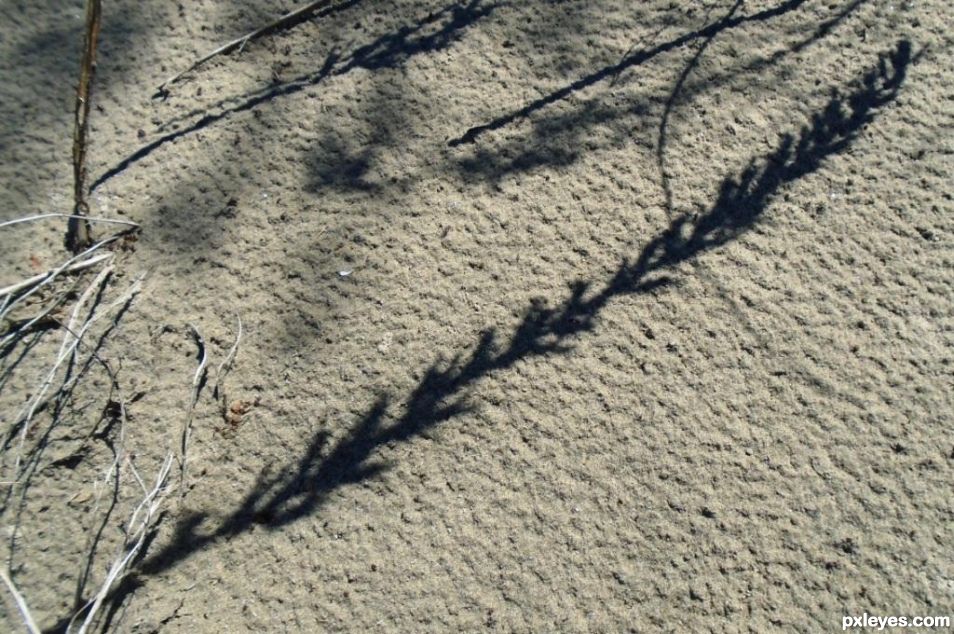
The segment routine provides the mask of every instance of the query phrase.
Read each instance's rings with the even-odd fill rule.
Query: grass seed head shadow
[[[208,516],[195,512],[182,518],[164,549],[146,559],[139,568],[143,574],[160,573],[218,539],[239,535],[258,523],[273,531],[317,511],[335,489],[379,476],[389,465],[372,459],[379,448],[390,443],[407,442],[474,408],[470,389],[483,378],[526,360],[571,351],[573,338],[596,329],[602,309],[617,296],[649,294],[678,280],[678,266],[735,240],[761,221],[772,199],[782,187],[818,169],[828,157],[845,149],[877,114],[897,96],[910,64],[915,61],[909,41],[901,40],[893,50],[881,56],[876,67],[864,75],[847,97],[837,92],[797,135],[783,135],[774,151],[759,161],[754,160],[736,177],[728,177],[721,183],[716,200],[708,211],[698,216],[683,213],[648,242],[635,259],[624,259],[614,273],[595,291],[593,282],[571,282],[568,296],[555,308],[536,300],[525,309],[522,319],[503,342],[493,327],[483,332],[469,355],[457,355],[448,361],[436,360],[403,402],[400,416],[388,423],[391,398],[382,394],[347,436],[332,444],[324,431],[314,437],[294,469],[260,473],[255,485],[236,510],[209,532],[198,531]]]

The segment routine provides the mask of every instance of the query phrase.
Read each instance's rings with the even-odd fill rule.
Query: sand
[[[217,58],[154,99],[158,85],[208,51],[298,6],[290,2],[106,3],[91,125],[91,212],[141,223],[139,238],[118,253],[112,295],[146,272],[142,291],[100,343],[128,402],[127,443],[137,470],[151,476],[187,415],[197,354],[189,323],[206,339],[211,375],[197,402],[189,447],[189,480],[174,491],[134,573],[108,601],[108,629],[127,632],[358,631],[833,631],[846,615],[954,615],[953,277],[954,62],[949,2],[874,0],[444,2],[355,0]],[[8,567],[42,629],[62,627],[96,588],[119,542],[118,524],[136,501],[136,484],[127,479],[85,590],[74,597],[97,516],[92,487],[110,461],[117,427],[102,423],[110,382],[97,365],[77,384],[21,505],[6,497],[2,512]],[[82,25],[82,2],[6,1],[0,39],[0,220],[71,208],[71,110]],[[62,221],[2,230],[3,286],[64,260]],[[59,335],[54,329],[0,388],[5,431]],[[234,341],[239,317],[244,331],[234,366],[214,397],[215,371]],[[7,594],[2,629],[22,627]]]

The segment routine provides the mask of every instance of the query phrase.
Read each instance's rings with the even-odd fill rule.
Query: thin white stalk
[[[167,92],[167,88],[187,74],[195,70],[208,61],[218,55],[228,53],[236,49],[243,50],[248,42],[285,25],[307,14],[332,6],[332,0],[319,0],[300,7],[286,14],[269,24],[252,31],[217,48],[199,59],[186,69],[171,77],[160,85],[158,91],[160,95]]]
[[[30,634],[40,634],[41,631],[34,620],[26,602],[24,598],[6,572],[0,569],[0,579],[2,579],[14,599],[24,621],[26,627]]]
[[[236,356],[243,332],[243,326],[241,318],[237,315],[238,326],[236,338],[231,348],[223,362],[219,366],[216,372],[216,381],[213,392],[218,392],[225,377],[230,370],[233,362]]]
[[[129,462],[130,471],[133,475],[142,490],[144,495],[149,492],[144,482],[130,459]]]
[[[78,342],[83,333],[76,333],[74,324],[80,312],[95,291],[99,289],[113,269],[110,265],[101,270],[83,293],[74,308],[53,365],[47,373],[45,378],[29,403],[18,415],[16,420],[23,420],[19,447],[16,461],[15,480],[19,478],[19,468],[22,450],[31,421],[36,411],[53,382],[59,368],[69,355]],[[92,320],[90,319],[84,326],[84,333],[86,327]]]
[[[86,257],[105,245],[110,243],[120,238],[123,234],[116,234],[100,241],[72,257],[57,268],[52,270],[47,274],[47,278],[38,283],[31,289],[10,302],[4,302],[4,307],[0,315],[0,319],[3,319],[17,304],[21,303],[34,294],[42,288],[50,283],[67,268]]]
[[[140,225],[132,221],[100,217],[84,216],[62,213],[52,212],[50,213],[40,214],[12,220],[0,223],[0,228],[4,228],[10,226],[22,223],[35,221],[52,218],[65,218],[69,219],[76,218],[81,218],[93,222],[99,222],[123,225],[133,227],[139,227]]]
[[[76,614],[74,618],[85,611],[87,616],[75,634],[85,634],[97,617],[100,609],[114,587],[124,576],[129,565],[137,556],[146,540],[162,502],[166,491],[165,486],[173,461],[173,454],[168,453],[156,477],[155,484],[133,511],[126,525],[128,535],[123,544],[119,554],[111,566],[103,583],[94,598]],[[67,629],[72,632],[72,621]]]
[[[14,480],[19,480],[23,451],[29,426],[35,413],[51,385],[60,367],[73,352],[93,324],[118,306],[128,301],[140,291],[144,274],[138,277],[124,293],[104,310],[89,316],[78,330],[75,325],[83,305],[88,301],[95,289],[102,285],[106,277],[112,270],[111,266],[105,268],[83,294],[75,307],[58,354],[55,361],[34,397],[15,419],[22,422],[20,437],[15,463]]]
[[[81,597],[90,573],[95,558],[97,533],[94,529],[94,524],[99,515],[104,492],[109,488],[111,480],[115,477],[117,489],[121,481],[121,465],[126,459],[125,444],[127,420],[125,401],[119,400],[120,420],[119,437],[116,446],[114,459],[109,466],[101,482],[94,482],[95,499],[92,510],[89,514],[90,519],[86,529],[87,536],[86,549],[88,556],[85,569],[78,578],[75,596],[77,600]],[[109,511],[101,521],[105,524],[109,517]],[[143,486],[143,494],[148,492]]]
[[[102,253],[82,262],[78,262],[60,270],[58,269],[53,269],[1,289],[0,290],[0,296],[6,296],[33,285],[44,280],[47,277],[59,271],[60,274],[73,272],[83,270],[113,256],[113,253]]]
[[[0,348],[5,347],[8,343],[20,338],[31,329],[33,325],[41,321],[68,299],[66,294],[59,295],[36,315],[31,319],[15,327],[11,328],[11,331],[0,339]]]
[[[186,482],[186,470],[188,446],[191,433],[191,428],[194,416],[194,410],[198,400],[200,390],[208,359],[207,348],[202,336],[194,325],[189,324],[200,350],[201,357],[193,377],[192,386],[192,396],[187,417],[184,419],[180,435],[180,446],[179,450],[181,495],[185,495],[187,489]]]

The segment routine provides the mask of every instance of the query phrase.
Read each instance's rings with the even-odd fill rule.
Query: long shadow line
[[[187,127],[165,134],[136,151],[99,176],[90,187],[92,191],[164,145],[241,112],[251,110],[274,99],[291,95],[318,84],[330,76],[339,76],[358,68],[370,70],[397,67],[416,55],[440,50],[451,45],[461,37],[464,30],[478,20],[491,14],[500,4],[495,3],[484,6],[484,0],[471,0],[466,4],[453,3],[431,14],[416,24],[402,27],[394,32],[381,36],[369,44],[359,47],[347,57],[341,59],[335,51],[327,55],[321,69],[276,86],[263,89],[246,96],[241,102],[213,113],[207,113]],[[445,21],[438,30],[430,34],[418,35],[422,30]]]
[[[617,63],[604,67],[518,109],[497,118],[485,124],[470,128],[463,135],[448,142],[449,146],[454,147],[475,142],[477,137],[489,131],[498,129],[524,118],[577,92],[605,80],[614,78],[625,70],[643,63],[658,55],[680,47],[698,38],[711,38],[723,31],[749,22],[764,21],[782,15],[799,7],[807,0],[787,0],[778,6],[748,15],[727,18],[717,21],[697,30],[686,33],[674,39],[651,48],[637,51],[625,57]]]
[[[483,332],[469,356],[435,361],[403,403],[403,412],[392,424],[385,424],[391,399],[382,394],[350,433],[322,457],[329,440],[326,432],[315,436],[294,470],[268,475],[264,472],[236,511],[211,532],[201,533],[196,529],[208,518],[205,513],[192,513],[181,519],[168,545],[141,563],[141,574],[158,574],[217,540],[239,535],[258,523],[274,530],[315,512],[333,491],[344,485],[364,481],[382,472],[388,465],[369,461],[380,446],[409,440],[474,407],[469,401],[469,388],[480,379],[531,358],[568,352],[570,338],[595,329],[597,317],[610,301],[620,296],[650,293],[675,281],[670,275],[677,266],[732,241],[756,225],[780,188],[818,169],[826,158],[845,149],[884,106],[895,99],[913,60],[910,42],[902,39],[893,50],[879,56],[878,65],[863,76],[855,89],[845,97],[835,93],[827,104],[797,136],[784,134],[775,151],[756,162],[754,158],[738,177],[724,179],[712,208],[697,218],[684,213],[648,242],[635,260],[624,259],[614,274],[594,293],[588,281],[572,282],[568,297],[554,309],[536,301],[527,308],[519,324],[504,342],[493,327]]]
[[[478,146],[472,155],[455,159],[457,166],[466,178],[474,174],[490,178],[499,178],[509,172],[524,171],[540,166],[566,166],[578,160],[579,152],[575,150],[580,144],[574,141],[553,143],[553,139],[563,133],[570,133],[576,138],[592,126],[610,122],[627,115],[642,118],[648,114],[648,108],[639,102],[632,106],[607,108],[585,103],[575,107],[573,113],[553,114],[535,120],[532,138],[510,140],[502,147]],[[667,125],[678,106],[699,94],[719,87],[746,73],[759,73],[783,60],[788,55],[802,51],[825,37],[868,0],[852,0],[835,14],[819,24],[803,38],[770,54],[732,68],[715,77],[690,82],[692,59],[683,70],[684,80],[676,82],[666,101],[668,110],[657,130],[657,167],[660,153],[664,155],[668,140]],[[672,199],[668,181],[662,184],[665,201]],[[671,214],[671,203],[667,202],[666,207]],[[609,84],[617,82],[615,74]],[[516,153],[516,158],[511,158],[512,153]]]
[[[198,62],[174,80],[169,80],[161,86],[153,96],[154,99],[166,100],[170,94],[167,86],[185,75],[194,73],[201,66],[217,55],[229,55],[236,50],[240,52],[252,42],[264,37],[291,30],[303,23],[347,10],[358,4],[362,0],[347,0],[332,5],[332,0],[326,0],[309,8],[304,8],[287,15],[267,26],[258,29],[240,39],[235,40],[225,48],[219,48],[217,53]]]
[[[158,138],[127,157],[105,172],[92,183],[89,191],[94,191],[105,182],[116,176],[164,145],[192,133],[202,129],[231,115],[244,111],[250,110],[263,103],[277,97],[298,92],[309,86],[317,84],[327,77],[336,60],[332,53],[326,59],[320,71],[309,76],[272,89],[250,98],[240,104],[217,113],[207,114],[188,127],[170,133]]]
[[[665,151],[668,139],[668,123],[682,89],[691,72],[698,64],[703,54],[721,30],[714,32],[703,40],[696,52],[684,67],[673,87],[666,102],[659,126],[656,147],[656,158],[664,196],[664,202],[667,212],[672,213],[672,189],[668,172],[665,162]],[[722,21],[729,21],[745,0],[736,0]]]
[[[704,40],[688,63],[684,66],[667,99],[657,133],[656,156],[664,198],[664,206],[668,213],[673,213],[673,196],[670,177],[665,164],[665,156],[668,139],[669,120],[680,98],[688,78],[697,65],[702,55],[718,34],[716,31]],[[776,51],[769,57],[747,65],[737,72],[757,71],[776,63],[785,56],[799,52],[816,41],[824,37],[862,4],[869,0],[853,0],[834,16],[817,27],[812,35],[787,48]],[[737,0],[723,20],[730,19],[745,0]],[[713,82],[703,82],[703,88],[713,87]],[[700,91],[696,89],[690,93],[695,94]]]
[[[714,79],[706,79],[681,90],[687,96],[693,96],[703,91],[726,83],[742,73],[759,72],[777,63],[787,56],[800,52],[824,38],[836,28],[862,5],[871,0],[853,0],[836,14],[818,25],[812,34],[793,44],[784,48],[777,50],[767,57],[754,60],[728,72]]]

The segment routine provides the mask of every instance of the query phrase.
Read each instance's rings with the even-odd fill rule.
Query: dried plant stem
[[[86,260],[72,264],[64,268],[52,269],[46,272],[37,275],[4,288],[0,289],[0,298],[12,294],[41,282],[53,275],[80,271],[91,267],[100,262],[113,256],[113,253],[104,253],[92,257]]]
[[[192,387],[192,395],[187,416],[184,420],[180,432],[179,462],[180,466],[180,495],[184,496],[187,490],[186,481],[187,473],[186,469],[188,448],[195,407],[197,403],[201,389],[206,377],[206,368],[208,360],[207,349],[203,337],[194,325],[189,324],[196,342],[199,353],[199,363],[193,376]]]
[[[94,563],[99,535],[111,516],[112,507],[117,502],[121,463],[125,460],[125,438],[126,418],[125,403],[120,401],[121,417],[119,439],[116,446],[114,459],[108,468],[102,481],[94,484],[95,497],[92,509],[89,514],[90,522],[86,529],[87,535],[86,550],[88,554],[86,564],[77,579],[77,583],[74,595],[74,603],[78,606],[81,602],[81,598]],[[94,523],[99,516],[104,491],[109,488],[111,482],[114,482],[113,503],[100,520],[101,526],[99,531],[94,530]]]
[[[80,627],[75,630],[76,634],[85,634],[97,617],[100,609],[112,590],[123,578],[128,568],[138,555],[154,525],[167,490],[165,486],[173,461],[173,456],[170,452],[165,458],[157,474],[155,482],[150,490],[143,486],[144,497],[132,513],[125,526],[126,537],[118,555],[110,567],[105,579],[96,595],[80,610],[74,616],[74,620],[85,611],[86,616]],[[129,466],[138,482],[143,483],[130,460]],[[67,632],[74,632],[71,622]]]
[[[101,20],[101,0],[86,0],[85,35],[74,113],[73,166],[74,176],[74,216],[69,219],[65,246],[75,253],[84,249],[91,243],[90,226],[84,217],[89,215],[89,208],[86,199],[86,165],[88,122],[90,109],[91,89],[95,72],[95,60]]]
[[[74,326],[79,314],[92,295],[100,289],[113,270],[111,266],[106,266],[96,277],[83,293],[75,306],[58,353],[53,365],[47,373],[33,397],[17,417],[17,420],[22,420],[22,425],[19,444],[15,462],[14,477],[15,481],[19,479],[22,454],[32,419],[44,397],[51,386],[59,368],[72,353],[81,336],[92,321],[92,315],[85,325],[81,333],[76,333]]]
[[[212,393],[217,394],[220,390],[225,377],[230,370],[236,356],[243,332],[243,325],[240,317],[237,316],[238,325],[236,338],[226,357],[219,366],[216,372],[216,382]]]
[[[216,56],[230,53],[234,50],[243,48],[249,42],[274,31],[285,27],[303,18],[309,14],[327,8],[333,4],[332,0],[318,0],[287,13],[273,22],[219,47],[193,63],[190,67],[166,80],[158,87],[157,95],[161,96],[168,93],[168,87]]]
[[[112,270],[111,265],[101,271],[79,299],[68,324],[65,329],[65,336],[53,365],[48,372],[33,397],[16,418],[21,423],[20,439],[15,460],[13,481],[18,481],[20,476],[20,467],[30,423],[36,412],[50,388],[59,369],[74,352],[79,343],[95,322],[118,306],[127,302],[139,292],[144,275],[137,278],[125,292],[105,309],[88,315],[81,327],[77,327],[82,308],[104,283]]]
[[[24,598],[15,585],[12,580],[6,572],[0,569],[0,577],[7,587],[14,599],[23,619],[27,630],[32,634],[40,634],[41,631],[34,620]]]
[[[220,412],[223,419],[228,421],[228,399],[224,387],[224,380],[230,371],[238,350],[241,340],[243,332],[243,325],[240,316],[236,315],[238,325],[236,337],[234,342],[226,357],[219,366],[216,372],[216,381],[212,391],[213,398],[218,399],[220,404]]]
[[[0,304],[0,320],[6,317],[15,306],[21,303],[57,278],[65,269],[104,246],[121,238],[129,232],[121,232],[108,238],[101,240],[78,254],[71,257],[57,268],[50,271],[45,278],[24,294],[17,296],[16,299],[11,299],[12,295],[7,295]]]
[[[50,213],[40,214],[12,220],[0,223],[0,228],[4,228],[10,226],[22,223],[52,218],[83,219],[89,222],[100,222],[124,225],[138,228],[140,224],[130,221],[117,219],[88,216],[80,216],[73,214],[56,213]]]

